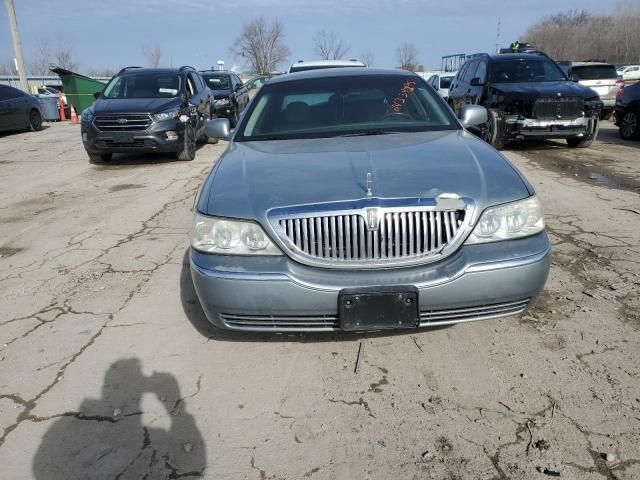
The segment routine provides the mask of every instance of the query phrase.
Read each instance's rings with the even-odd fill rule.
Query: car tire
[[[183,139],[183,144],[181,150],[177,152],[176,156],[178,160],[185,161],[191,161],[195,159],[196,149],[196,134],[195,129],[192,125],[187,125],[184,132]]]
[[[611,110],[607,111],[603,111],[600,116],[600,120],[610,120],[613,115],[613,111]]]
[[[483,139],[497,150],[503,149],[505,145],[504,136],[504,122],[501,117],[499,112],[494,110],[488,110],[489,118],[483,135]]]
[[[568,138],[565,140],[570,148],[587,148],[591,146],[593,142],[597,137],[599,130],[599,120],[596,119],[596,124],[593,133],[584,137],[580,137]]]
[[[640,139],[640,110],[626,110],[617,119],[617,123],[619,130],[620,137],[625,140],[633,140]]]
[[[43,124],[42,116],[38,110],[34,109],[32,109],[29,116],[29,129],[32,131],[38,131],[42,129],[42,122]]]
[[[90,162],[91,163],[109,163],[112,159],[112,155],[111,153],[105,154],[100,154],[87,152]]]

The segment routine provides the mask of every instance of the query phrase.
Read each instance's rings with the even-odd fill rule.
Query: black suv
[[[110,161],[113,153],[149,151],[158,152],[175,152],[179,160],[191,160],[195,158],[197,140],[204,138],[204,126],[213,114],[212,94],[197,71],[191,67],[184,66],[180,68],[151,68],[127,67],[113,77],[102,92],[96,94],[96,100],[93,105],[82,112],[81,128],[83,143],[91,161]]]
[[[232,128],[237,124],[240,114],[249,102],[250,99],[248,89],[241,80],[235,73],[226,71],[211,71],[199,71],[210,90],[213,92],[215,113],[217,117],[225,117],[230,119]]]
[[[489,121],[481,133],[484,139],[498,150],[511,140],[531,138],[564,138],[570,147],[589,147],[598,134],[599,118],[603,104],[595,91],[569,79],[557,64],[543,53],[506,53],[497,55],[479,54],[471,56],[460,69],[449,90],[449,104],[457,114],[465,104],[479,104],[489,109]]]

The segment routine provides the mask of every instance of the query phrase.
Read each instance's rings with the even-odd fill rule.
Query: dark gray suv
[[[103,91],[96,94],[96,102],[82,113],[81,129],[84,147],[92,161],[110,161],[113,153],[138,152],[174,152],[179,160],[194,160],[196,152],[196,141],[203,136],[205,122],[213,117],[212,95],[199,73],[192,68],[184,66],[178,69],[129,67],[122,70],[112,78]]]

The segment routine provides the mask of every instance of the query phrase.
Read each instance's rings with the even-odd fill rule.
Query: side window
[[[193,74],[193,76],[195,80],[198,87],[198,90],[201,90],[205,88],[205,85],[201,75],[199,74]]]
[[[191,97],[195,95],[196,91],[191,75],[186,76],[186,88],[188,97]]]
[[[195,76],[194,74],[190,74],[189,73],[188,78],[190,81],[193,89],[193,93],[194,95],[198,93],[201,89],[199,84],[197,80],[194,78]]]
[[[474,78],[479,78],[481,84],[484,84],[486,80],[486,62],[482,61],[480,61],[473,77]]]
[[[469,83],[472,77],[473,73],[475,73],[476,68],[478,63],[476,59],[474,62],[473,60],[465,70],[462,78],[462,82]]]
[[[462,81],[466,72],[469,67],[469,64],[472,62],[466,62],[458,72],[456,76],[456,78],[458,81]]]

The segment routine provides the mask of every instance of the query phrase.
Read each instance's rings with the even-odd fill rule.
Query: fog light
[[[82,133],[82,138],[84,142],[87,142],[88,140],[88,136],[86,132],[84,133]]]
[[[177,140],[178,136],[176,132],[174,131],[166,131],[165,133],[166,139],[170,141]]]

